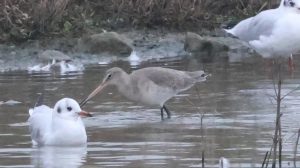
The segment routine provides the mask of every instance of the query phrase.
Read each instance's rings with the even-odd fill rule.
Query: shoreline
[[[23,70],[27,70],[36,65],[44,65],[51,64],[53,59],[57,59],[58,55],[65,55],[69,56],[73,63],[81,67],[91,64],[106,64],[117,61],[127,61],[131,66],[136,66],[146,61],[164,59],[173,59],[188,56],[194,56],[205,61],[214,61],[219,60],[236,61],[238,62],[247,58],[253,54],[246,43],[234,38],[228,37],[222,30],[218,29],[214,31],[207,31],[198,33],[161,30],[127,30],[123,29],[122,32],[115,32],[119,35],[126,38],[129,42],[129,47],[133,49],[130,53],[123,55],[118,55],[101,51],[97,53],[88,52],[84,50],[79,42],[79,38],[68,38],[64,37],[60,38],[53,37],[41,40],[30,40],[25,43],[16,44],[0,44],[0,72]],[[60,52],[59,54],[55,53],[51,55],[47,54],[46,58],[41,59],[40,56],[44,51],[52,51],[54,50]],[[100,46],[92,42],[88,43],[88,47],[95,47],[99,48]],[[190,44],[197,47],[195,48],[187,48]],[[111,45],[119,42],[113,41],[109,41]],[[118,50],[118,46],[112,49],[114,50]]]
[[[26,70],[30,67],[46,62],[39,57],[44,51],[51,50],[58,51],[70,57],[73,63],[82,66],[90,64],[108,63],[114,61],[123,60],[131,62],[135,64],[152,59],[156,59],[170,57],[174,57],[187,54],[184,50],[184,33],[163,33],[159,31],[148,31],[132,30],[130,31],[122,31],[120,34],[125,36],[134,43],[132,55],[134,54],[138,54],[138,56],[131,57],[130,55],[122,56],[111,55],[108,53],[94,54],[85,52],[79,49],[78,44],[79,38],[68,38],[64,37],[60,38],[45,38],[41,40],[30,40],[25,43],[15,44],[0,44],[0,72]],[[50,55],[46,63],[51,63],[51,56]],[[173,48],[172,45],[176,45]]]

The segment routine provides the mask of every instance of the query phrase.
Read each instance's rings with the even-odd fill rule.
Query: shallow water
[[[201,167],[201,157],[204,150],[206,167],[218,167],[218,159],[223,156],[229,159],[232,167],[260,167],[265,154],[271,148],[275,116],[275,106],[271,95],[274,95],[270,66],[261,59],[244,63],[228,63],[224,61],[212,63],[202,63],[199,59],[189,58],[181,58],[177,59],[145,62],[132,69],[126,62],[118,62],[107,65],[92,65],[86,68],[83,73],[62,75],[42,73],[29,74],[24,71],[0,73],[0,100],[7,100],[12,99],[22,102],[22,104],[0,106],[0,167],[129,167],[158,167]],[[113,66],[119,66],[127,70],[150,66],[161,66],[184,70],[193,70],[204,69],[213,75],[206,81],[170,100],[167,105],[172,112],[172,119],[161,122],[159,108],[145,106],[131,102],[118,94],[114,88],[107,88],[103,94],[99,95],[87,104],[84,109],[93,112],[96,117],[84,119],[88,135],[88,147],[68,148],[56,148],[52,147],[38,148],[32,147],[26,121],[28,117],[28,108],[34,104],[38,93],[43,92],[45,96],[45,104],[53,106],[56,101],[63,97],[71,97],[80,101],[99,83],[105,70]],[[283,167],[293,167],[293,150],[296,139],[296,133],[300,126],[299,120],[300,116],[300,91],[297,90],[287,96],[283,103],[283,115],[282,120],[284,144],[283,149]],[[296,69],[293,75],[284,72],[285,81],[282,92],[286,93],[300,85],[300,70]],[[204,113],[202,128],[201,130],[201,117]],[[300,155],[298,151],[298,163],[300,167]],[[298,60],[296,62],[299,68]]]

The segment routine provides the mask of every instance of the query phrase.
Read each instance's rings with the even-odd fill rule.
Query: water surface
[[[135,67],[131,67],[125,62],[117,62],[107,65],[92,65],[86,68],[84,72],[64,75],[41,73],[30,74],[25,71],[9,72],[0,74],[0,100],[14,99],[23,103],[21,104],[0,106],[0,167],[118,167],[138,168],[143,167],[171,167],[201,167],[201,157],[204,150],[206,167],[218,167],[218,158],[223,157],[230,159],[231,167],[260,167],[265,154],[271,147],[274,130],[275,110],[275,102],[272,98],[274,91],[272,81],[272,73],[269,65],[261,59],[242,63],[229,63],[225,61],[203,63],[199,59],[189,58],[181,58],[170,60],[151,60]],[[89,141],[87,147],[69,148],[62,148],[48,147],[40,148],[32,147],[27,124],[28,110],[35,102],[38,93],[43,92],[45,96],[45,104],[52,106],[62,97],[71,97],[80,101],[93,90],[102,79],[105,70],[113,66],[120,66],[128,72],[137,68],[152,66],[160,66],[183,70],[196,70],[203,69],[213,75],[206,81],[166,102],[172,113],[172,119],[161,122],[159,108],[146,106],[132,102],[119,95],[113,87],[107,88],[103,94],[97,96],[84,107],[85,110],[93,112],[96,117],[84,119]],[[282,119],[284,144],[283,149],[283,167],[293,167],[293,152],[296,139],[295,134],[300,127],[300,91],[296,90],[285,98],[283,102],[283,115]],[[297,67],[293,75],[284,72],[285,79],[282,92],[286,93],[300,85],[300,72]],[[300,156],[298,152],[298,165],[300,166]],[[201,118],[204,114],[203,121],[201,128]]]

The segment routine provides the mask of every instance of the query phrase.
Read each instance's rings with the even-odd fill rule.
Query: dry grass
[[[40,31],[44,31],[45,30],[49,27],[50,28],[52,28],[55,23],[60,21],[64,13],[65,11],[66,13],[66,8],[70,1],[71,0],[41,0],[37,2],[37,6],[33,14],[35,24],[37,24],[40,29]]]
[[[120,23],[125,26],[157,27],[162,26],[185,29],[194,28],[211,28],[216,27],[225,20],[247,17],[253,15],[258,11],[273,6],[279,0],[100,0],[9,0],[0,0],[0,41],[5,41],[11,39],[15,39],[19,40],[33,38],[41,34],[64,34],[69,31],[78,33],[89,26],[99,27],[100,26],[107,26],[115,28],[119,27]]]
[[[111,0],[112,3],[111,8],[112,13],[111,14],[114,18],[118,18],[126,21],[134,25],[162,26],[182,27],[187,28],[183,25],[191,26],[191,24],[197,27],[201,26],[208,27],[214,27],[218,25],[223,21],[224,17],[232,16],[235,17],[243,17],[254,15],[257,11],[268,8],[266,7],[275,4],[274,0],[216,0],[218,1],[210,0]]]
[[[0,3],[0,31],[2,35],[0,38],[0,41],[10,40],[8,39],[24,40],[29,38],[33,36],[37,32],[44,32],[48,30],[52,30],[52,28],[57,22],[61,20],[61,16],[63,15],[70,0],[2,0]]]
[[[0,16],[0,22],[2,31],[6,31],[15,29],[20,28],[20,30],[24,28],[25,25],[29,24],[30,18],[31,17],[28,9],[30,8],[24,9],[25,8],[26,8],[27,3],[21,0],[2,0],[0,4],[0,11],[1,9]]]

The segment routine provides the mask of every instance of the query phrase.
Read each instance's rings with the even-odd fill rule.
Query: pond
[[[229,159],[232,167],[260,167],[266,152],[270,150],[274,132],[276,104],[272,97],[274,94],[271,65],[266,61],[259,58],[253,61],[246,62],[232,63],[226,61],[204,62],[193,57],[184,57],[175,59],[150,60],[131,68],[127,62],[116,62],[106,65],[90,65],[81,73],[73,73],[64,75],[43,73],[29,73],[25,71],[7,72],[0,74],[0,100],[6,100],[11,99],[22,102],[21,104],[7,105],[0,105],[0,167],[83,167],[126,167],[130,168],[151,167],[170,167],[201,167],[202,151],[205,155],[205,167],[218,167],[218,161],[221,156]],[[70,148],[54,147],[46,147],[40,148],[32,147],[27,123],[28,115],[28,109],[34,105],[39,93],[43,92],[45,96],[45,104],[51,106],[62,97],[72,97],[79,101],[89,94],[97,85],[102,80],[105,70],[115,65],[123,68],[128,72],[142,67],[159,66],[183,70],[196,70],[203,69],[212,75],[205,81],[171,99],[167,104],[172,113],[172,119],[161,121],[159,108],[146,106],[132,102],[122,96],[112,87],[106,89],[102,94],[98,95],[85,106],[84,110],[94,112],[94,117],[84,119],[88,136],[88,142],[87,147]],[[293,155],[297,132],[300,127],[300,91],[296,90],[287,96],[283,102],[282,115],[283,137],[283,167],[293,167]],[[300,82],[299,60],[296,60],[296,69],[293,74],[284,71],[284,79],[283,92],[287,93],[291,90],[297,88]],[[300,167],[300,155],[298,151],[297,162]],[[203,120],[201,127],[201,116]]]

